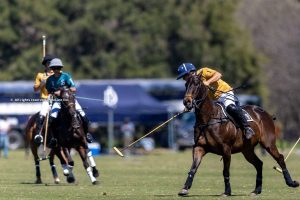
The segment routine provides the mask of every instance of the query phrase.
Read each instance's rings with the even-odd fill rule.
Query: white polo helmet
[[[49,65],[49,68],[54,67],[58,67],[56,66],[60,67],[63,67],[63,65],[62,61],[58,58],[53,58],[55,59],[52,59]]]

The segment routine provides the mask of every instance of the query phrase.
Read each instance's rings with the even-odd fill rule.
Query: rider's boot
[[[57,141],[57,140],[54,136],[52,132],[52,136],[49,142],[49,146],[50,148],[54,148],[57,147],[58,142]],[[50,127],[55,119],[54,117],[50,116],[49,115],[48,127]]]
[[[86,138],[88,143],[92,143],[94,140],[92,136],[88,131],[90,130],[88,130],[89,128],[89,121],[86,115],[80,117],[82,117],[83,124],[83,128],[86,135]]]
[[[228,114],[234,118],[234,119],[238,124],[243,131],[245,135],[246,138],[249,139],[255,134],[251,127],[250,126],[246,118],[243,113],[242,109],[240,107],[233,104],[231,104],[227,106],[226,110]]]
[[[41,115],[39,115],[36,121],[36,130],[35,134],[34,141],[36,145],[40,145],[43,141],[43,136],[42,138],[41,132],[43,127],[43,123],[45,119],[45,117]]]

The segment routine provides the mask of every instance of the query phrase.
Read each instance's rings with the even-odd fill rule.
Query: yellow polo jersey
[[[46,74],[45,72],[41,73],[38,73],[35,79],[35,83],[34,85],[38,87],[40,86],[42,81],[44,80],[46,83],[47,78],[51,75],[53,74],[52,70],[51,72],[49,72]],[[47,90],[45,86],[47,85],[45,83],[40,90],[40,98],[45,99],[49,98],[48,97],[48,93]]]
[[[227,92],[233,89],[224,81],[220,79],[217,82],[209,84],[215,91],[209,90],[209,97],[214,100],[220,99],[218,98],[224,93],[222,92]],[[200,69],[197,71],[197,75],[201,75],[201,80],[204,81],[205,81],[211,78],[216,72],[216,71],[207,67],[203,67],[205,68]]]

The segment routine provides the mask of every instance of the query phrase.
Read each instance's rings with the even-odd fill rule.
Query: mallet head
[[[124,157],[124,156],[120,150],[115,147],[112,148],[117,152],[117,153],[119,156]]]

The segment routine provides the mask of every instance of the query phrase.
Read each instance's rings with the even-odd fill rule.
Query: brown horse
[[[259,159],[255,153],[254,148],[258,143],[274,158],[281,167],[286,184],[291,187],[298,187],[299,185],[298,181],[293,181],[286,166],[283,155],[279,153],[275,143],[276,142],[275,127],[272,117],[268,113],[258,106],[246,106],[242,108],[247,111],[253,119],[250,125],[256,134],[249,140],[246,139],[241,129],[237,128],[235,124],[224,115],[221,107],[215,104],[208,96],[209,89],[204,85],[199,76],[193,75],[188,78],[186,84],[186,91],[183,103],[188,110],[195,109],[195,113],[196,121],[194,129],[193,162],[187,178],[182,190],[177,194],[183,196],[187,195],[190,188],[191,188],[194,176],[205,154],[210,152],[216,154],[221,155],[223,160],[223,174],[225,186],[225,192],[221,195],[226,196],[231,195],[230,176],[229,169],[230,171],[231,154],[242,152],[246,160],[254,166],[257,172],[256,179],[256,185],[254,191],[252,191],[251,195],[256,195],[261,193],[262,189],[262,172],[263,162]]]
[[[38,184],[42,183],[40,168],[40,160],[41,160],[38,154],[38,149],[39,145],[34,142],[34,138],[36,135],[36,120],[39,114],[38,112],[30,117],[28,121],[25,129],[26,137],[26,142],[29,146],[30,144],[31,151],[34,157],[36,173],[36,179],[35,183]],[[67,166],[66,160],[65,160],[60,147],[56,147],[56,148],[51,149],[49,154],[48,156],[51,169],[54,180],[54,184],[55,183],[59,184],[60,180],[57,173],[56,167],[54,163],[54,156],[56,155],[59,159],[61,163],[62,166]],[[41,134],[42,135],[45,140],[45,135],[43,130]],[[49,137],[47,139],[49,142]]]
[[[62,88],[60,97],[61,103],[61,109],[58,115],[57,119],[54,119],[49,128],[51,135],[55,137],[58,141],[59,146],[63,147],[64,152],[69,160],[71,159],[68,149],[74,148],[79,154],[82,160],[84,168],[85,168],[93,184],[97,184],[98,183],[96,179],[99,175],[94,159],[91,152],[88,147],[83,127],[83,124],[80,116],[77,112],[75,106],[75,97],[71,91],[66,88]],[[71,165],[69,162],[70,170],[71,172],[74,165],[74,161]]]

